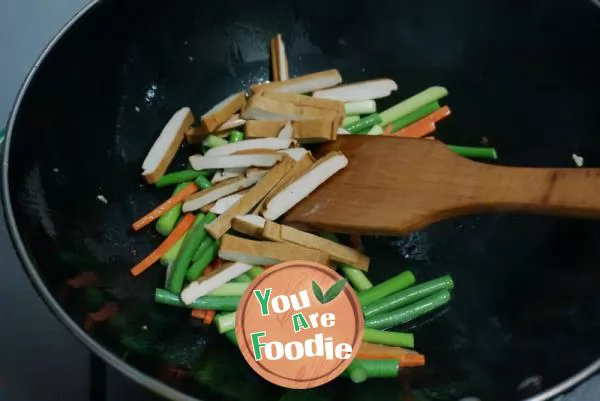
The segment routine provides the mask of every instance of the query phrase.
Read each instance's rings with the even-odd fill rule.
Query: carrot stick
[[[400,347],[395,347],[377,344],[365,343],[363,342],[360,347],[356,356],[356,358],[363,359],[394,359],[398,360],[400,367],[410,367],[425,366],[425,356],[416,352]]]
[[[151,253],[135,266],[131,269],[131,273],[133,276],[137,276],[142,273],[160,259],[163,255],[167,253],[176,242],[184,235],[194,222],[196,217],[192,214],[188,212],[182,219],[167,238]]]
[[[209,325],[212,323],[215,316],[215,311],[213,310],[208,310],[204,319],[204,324]]]
[[[119,307],[117,303],[113,302],[109,302],[102,307],[99,311],[88,314],[88,315],[84,324],[85,331],[91,331],[95,324],[104,322],[115,316],[119,311]]]
[[[389,123],[386,127],[382,135],[387,136],[391,135],[393,127],[393,124],[391,123]]]
[[[397,136],[407,138],[422,138],[434,132],[436,129],[435,123],[429,121],[425,119],[422,119],[410,125],[391,134],[393,136]]]
[[[89,286],[94,284],[98,281],[98,277],[95,273],[91,272],[83,272],[77,276],[67,281],[68,285],[73,288],[81,288]]]
[[[176,205],[184,200],[190,195],[197,191],[198,187],[194,183],[190,183],[189,185],[185,187],[179,192],[175,194],[153,210],[141,218],[134,222],[132,226],[135,231],[137,231],[146,226],[164,214]]]
[[[444,106],[439,109],[431,113],[425,117],[423,118],[435,123],[436,123],[447,117],[451,114],[451,110],[448,106]]]
[[[195,318],[203,321],[206,315],[206,310],[202,309],[193,309],[191,313],[191,316]]]
[[[393,135],[397,135],[403,137],[421,138],[435,131],[435,124],[450,115],[451,112],[448,106],[444,106],[412,124],[392,134]]]

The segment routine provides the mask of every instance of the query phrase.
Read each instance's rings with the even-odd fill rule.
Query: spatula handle
[[[540,213],[587,218],[600,218],[600,169],[577,168],[561,169],[506,167],[477,162],[459,156],[437,141],[383,137],[348,136],[320,147],[321,152],[342,151],[350,161],[347,167],[329,180],[285,215],[286,224],[334,232],[388,235],[404,235],[445,219],[474,213],[503,212]]]
[[[555,169],[537,168],[518,168],[489,166],[489,170],[478,178],[486,180],[486,185],[482,186],[478,197],[481,201],[481,205],[484,209],[556,214],[575,217],[594,218],[600,218],[600,169],[588,168]]]

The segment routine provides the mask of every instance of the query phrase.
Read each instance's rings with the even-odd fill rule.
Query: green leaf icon
[[[346,284],[347,280],[345,279],[340,279],[340,280],[333,284],[326,292],[324,296],[324,304],[333,301],[343,290]]]
[[[324,296],[322,291],[318,284],[313,280],[312,283],[312,287],[313,293],[317,299],[321,304],[324,304]]]

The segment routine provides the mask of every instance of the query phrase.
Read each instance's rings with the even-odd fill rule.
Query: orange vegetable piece
[[[198,190],[198,188],[193,182],[188,185],[179,192],[175,194],[153,210],[141,218],[134,222],[132,226],[135,231],[137,231],[146,226],[164,214],[175,206],[179,203],[183,201],[189,196]]]
[[[133,276],[137,276],[145,271],[157,261],[166,253],[170,250],[173,245],[184,235],[194,222],[196,217],[192,214],[188,212],[182,219],[167,238],[151,253],[135,266],[131,269],[131,273]]]
[[[377,344],[365,343],[363,342],[360,347],[356,356],[356,358],[363,359],[397,359],[400,367],[416,367],[425,365],[425,356],[414,351],[403,348]]]
[[[195,318],[203,321],[206,315],[206,310],[202,309],[193,309],[191,313],[191,316]]]

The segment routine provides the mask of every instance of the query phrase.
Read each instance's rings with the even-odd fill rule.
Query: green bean
[[[447,88],[442,87],[431,87],[409,98],[386,110],[380,113],[381,119],[380,124],[384,126],[391,122],[399,119],[416,110],[417,110],[426,105],[439,100],[448,94]]]
[[[249,285],[249,282],[229,282],[216,289],[207,295],[214,296],[241,296],[245,292]]]
[[[187,232],[171,247],[167,253],[160,258],[160,263],[165,267],[174,262],[181,247],[184,241],[187,236]]]
[[[236,310],[241,298],[238,296],[204,296],[197,299],[189,305],[185,305],[178,295],[161,288],[157,288],[155,291],[155,302],[168,305],[196,309],[206,309],[232,312]]]
[[[211,212],[208,212],[204,221],[204,225],[207,225],[213,222],[217,217],[217,215]]]
[[[259,266],[254,266],[246,273],[253,279],[254,279],[259,276],[259,275],[265,271],[264,268],[263,268]]]
[[[392,132],[395,132],[400,129],[404,128],[417,121],[432,113],[440,108],[439,102],[435,101],[424,106],[392,122]]]
[[[373,125],[366,134],[369,135],[375,136],[380,135],[382,135],[384,132],[383,128],[379,125]]]
[[[205,176],[199,176],[194,182],[201,190],[209,188],[213,185],[212,184]]]
[[[195,262],[202,254],[207,247],[214,241],[212,237],[206,236],[203,240],[194,254],[193,259],[192,257],[192,262]],[[209,224],[216,219],[216,215],[212,213],[208,213],[205,217],[203,221],[203,226]],[[178,246],[177,250],[173,256],[173,262],[182,244],[184,239],[180,239],[174,246],[174,247]],[[187,232],[186,234],[184,237],[187,237]],[[172,252],[170,250],[168,253]],[[181,244],[178,243],[181,241]]]
[[[366,359],[357,359],[355,358],[341,376],[350,378],[355,383],[361,383],[365,381],[369,378],[394,378],[398,376],[399,372],[399,362],[395,359],[378,359],[374,360]]]
[[[368,289],[372,287],[372,284],[364,273],[364,272],[353,266],[348,264],[340,263],[339,266],[342,271],[352,286],[358,291],[363,291]],[[339,239],[335,234],[327,232],[322,232],[321,236],[337,243],[341,243]]]
[[[212,148],[228,144],[229,143],[226,139],[213,135],[209,135],[203,140],[202,145],[208,148]]]
[[[365,371],[368,378],[394,378],[398,376],[399,370],[399,364],[398,360],[394,359],[383,359],[379,360],[375,359],[358,359],[358,361],[362,366]]]
[[[182,203],[180,202],[170,209],[163,215],[157,220],[155,227],[160,234],[164,236],[168,236],[174,228],[181,213]],[[189,184],[189,182],[185,182],[178,184],[173,192],[173,196],[179,192]]]
[[[236,130],[232,130],[229,135],[229,143],[232,143],[239,142],[245,139],[245,136],[243,132]]]
[[[239,344],[236,335],[235,330],[231,330],[224,333],[225,337],[227,337],[234,345],[239,347]]]
[[[416,318],[436,309],[450,301],[451,297],[449,290],[442,290],[416,302],[398,309],[385,313],[376,315],[366,319],[365,326],[367,328],[381,329],[388,328],[401,324],[406,323]]]
[[[414,336],[412,333],[408,333],[394,332],[365,328],[363,332],[363,341],[367,343],[379,344],[409,348],[414,348]]]
[[[210,246],[214,241],[213,237],[208,236],[207,235],[197,249],[192,259],[192,262],[195,262],[201,258],[204,253]]]
[[[198,214],[194,223],[191,228],[190,228],[173,264],[172,272],[167,283],[167,289],[175,294],[179,294],[182,290],[187,271],[197,247],[199,246],[206,236],[206,232],[204,228],[204,221],[206,216],[202,214]]]
[[[356,122],[360,120],[360,116],[358,115],[351,115],[353,116],[349,116],[345,117],[342,123],[343,126],[349,125]]]
[[[351,133],[356,134],[360,132],[368,131],[373,125],[381,124],[382,120],[379,114],[375,113],[368,116],[364,117],[357,121],[353,123],[344,126],[343,128]]]
[[[363,271],[359,270],[359,269],[348,264],[341,263],[339,266],[344,275],[348,280],[353,287],[358,291],[364,291],[374,286],[369,280]]]
[[[426,297],[438,291],[445,289],[449,290],[455,287],[452,278],[448,275],[413,286],[380,299],[363,308],[364,317],[368,318],[374,315],[384,313],[414,302]]]
[[[379,299],[387,296],[395,292],[399,291],[412,285],[415,283],[415,278],[411,271],[407,271],[395,276],[364,291],[358,293],[358,298],[363,308]]]
[[[370,114],[376,112],[376,102],[373,100],[365,100],[361,101],[346,102],[344,105],[345,109],[345,116],[351,116],[363,114]]]
[[[212,242],[209,246],[198,260],[192,264],[185,274],[185,278],[189,281],[194,281],[198,279],[203,273],[207,266],[213,261],[217,254],[218,250],[218,242]]]
[[[156,187],[162,187],[166,186],[195,180],[199,176],[210,174],[208,171],[197,171],[189,169],[188,170],[184,170],[167,174],[160,178],[155,184]]]
[[[232,282],[239,283],[250,283],[252,280],[252,278],[248,275],[245,273],[233,278],[232,281]]]
[[[458,154],[464,157],[469,158],[495,159],[497,159],[497,153],[494,148],[484,147],[467,147],[463,146],[447,145],[449,149]]]
[[[228,331],[235,329],[236,313],[234,312],[224,314],[220,314],[214,318],[218,331],[218,332],[222,334]]]
[[[360,360],[354,359],[350,364],[344,373],[356,384],[364,382],[368,379],[367,373],[362,364]]]

